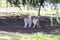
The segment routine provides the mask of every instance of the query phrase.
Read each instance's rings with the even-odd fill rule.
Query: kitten
[[[39,24],[39,17],[37,16],[36,15],[33,19],[33,27],[34,29],[37,25],[38,28]]]

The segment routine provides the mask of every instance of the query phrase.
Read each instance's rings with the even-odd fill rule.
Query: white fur
[[[33,27],[34,29],[37,24],[38,19],[35,19],[34,17],[33,22]]]
[[[26,27],[27,27],[28,23],[30,28],[31,27],[32,21],[30,14],[27,19],[26,17],[24,20],[25,25],[23,26]]]
[[[25,17],[24,22],[25,23],[24,27],[27,27],[28,21],[27,17],[26,19]]]
[[[24,21],[25,24],[24,27],[27,27],[28,24],[30,28],[32,24],[33,22],[33,28],[37,25],[38,17],[36,20],[34,17],[32,21],[32,16],[35,16],[33,15],[29,15],[28,18],[25,18]]]

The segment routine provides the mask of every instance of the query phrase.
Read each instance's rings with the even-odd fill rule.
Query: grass
[[[52,15],[59,16],[60,15],[60,10],[58,10],[58,13],[56,13],[57,12],[57,10],[54,10],[52,11],[52,10],[42,11],[40,13],[41,16],[51,16],[51,13]],[[35,15],[38,15],[38,10],[16,11],[16,12],[13,12],[13,13],[16,13],[16,14],[35,14]],[[11,13],[12,13],[12,12]]]
[[[38,13],[38,9],[37,11],[35,10],[30,10],[24,11],[26,10],[22,11],[18,10],[20,11],[16,11],[17,14],[21,14],[22,13],[26,14],[29,13],[29,14],[33,13],[37,15]],[[49,10],[45,11],[41,11],[41,15],[46,15],[50,16],[51,14],[52,13],[56,15],[57,15],[56,10]],[[0,7],[6,7],[7,4],[5,2],[1,3],[3,2],[0,2]],[[18,4],[22,7],[24,6],[22,4]],[[59,16],[60,14],[60,10],[58,10]],[[9,2],[8,5],[10,6]],[[13,6],[14,6],[14,5],[13,4]],[[9,11],[8,10],[8,12],[9,12]]]
[[[25,36],[4,36],[0,37],[0,40],[60,40],[60,35],[51,35],[39,33],[36,33],[31,35]]]
[[[4,3],[0,2],[0,7],[6,7],[6,3]]]
[[[38,15],[38,10],[30,10],[24,11],[26,10],[20,11],[21,10],[14,12],[17,14],[22,14],[20,13],[27,14],[33,14],[31,13]],[[40,15],[45,16],[50,16],[51,14],[56,15],[58,14],[56,12],[57,10],[48,10],[46,11],[41,11]],[[6,7],[6,3],[4,3],[0,2],[0,7]],[[24,6],[22,4],[18,4],[22,7]],[[60,11],[59,9],[58,12],[59,14],[58,15],[60,15]],[[8,5],[10,6],[9,2]],[[9,10],[8,12],[10,12]]]

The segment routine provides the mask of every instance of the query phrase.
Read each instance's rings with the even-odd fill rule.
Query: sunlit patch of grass
[[[6,3],[4,3],[0,2],[0,7],[6,7]]]
[[[21,36],[14,36],[6,37],[8,36],[2,37],[4,36],[0,37],[0,40],[60,40],[60,35],[47,34],[37,33],[33,33],[35,34],[29,35],[25,36],[27,35],[23,36],[25,35]]]
[[[9,36],[0,36],[0,40],[10,40],[11,37]]]
[[[58,14],[57,13],[56,14],[57,10],[48,10],[44,11],[41,11],[40,14],[42,16],[51,16],[51,13],[53,15],[60,15],[60,10],[58,10]],[[28,11],[23,10],[21,11],[19,10],[14,13],[19,14],[23,14],[21,13],[26,14],[32,14],[32,13],[36,15],[38,15],[38,10],[26,10]],[[8,4],[0,2],[0,7],[7,7],[7,4],[10,8],[10,3],[6,3]],[[22,4],[18,4],[22,7],[24,6]],[[14,5],[13,6],[14,8]],[[26,6],[26,5],[25,4],[25,6]],[[10,12],[10,11],[9,10],[9,12]]]
[[[60,15],[60,10],[58,10],[58,14],[57,13],[56,14],[57,10],[52,10],[54,11],[50,10],[46,10],[48,11],[41,11],[40,14],[42,16],[49,16],[53,15],[57,16]],[[38,15],[38,10],[28,10],[26,11],[24,10],[22,11],[10,12],[14,14],[14,13],[17,14],[33,14]]]
[[[9,39],[11,40],[21,40],[23,38],[20,36],[14,36]]]

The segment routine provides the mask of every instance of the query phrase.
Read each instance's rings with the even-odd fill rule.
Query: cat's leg
[[[33,28],[37,27],[36,26],[36,23],[33,23]]]
[[[32,23],[33,22],[29,22],[29,27],[31,27]]]
[[[38,19],[33,19],[33,28],[35,28],[37,24]]]
[[[32,25],[32,20],[30,18],[28,21],[29,25],[30,28]]]
[[[28,20],[26,17],[24,20],[24,25],[25,23],[24,27],[27,27],[28,23],[27,19]]]
[[[29,28],[30,26],[31,28],[32,23],[32,19],[30,14],[28,17]]]

